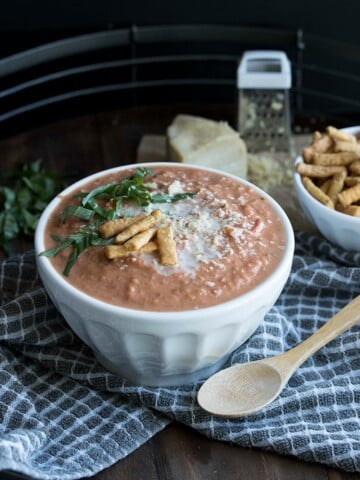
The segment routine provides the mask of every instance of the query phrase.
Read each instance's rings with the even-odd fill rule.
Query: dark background
[[[301,116],[326,116],[325,124],[334,117],[338,126],[360,123],[360,2],[356,0],[326,1],[206,0],[141,1],[87,0],[48,1],[13,0],[2,4],[0,20],[0,137],[19,130],[23,130],[35,125],[56,119],[99,110],[179,101],[220,102],[234,103],[237,99],[235,82],[237,61],[245,49],[278,48],[287,52],[293,67],[292,110]],[[68,56],[60,57],[54,49],[52,60],[46,63],[37,61],[37,54],[27,53],[27,60],[35,63],[30,67],[18,68],[9,73],[7,59],[17,53],[52,42],[96,32],[113,32],[119,30],[129,31],[130,45],[96,52],[89,51],[85,56],[73,55],[70,48]],[[169,62],[156,62],[111,69],[100,68],[90,74],[68,75],[62,79],[36,83],[39,78],[83,65],[94,65],[106,61],[147,58],[161,55],[174,56]],[[167,41],[168,32],[153,40],[146,29],[152,26],[156,36],[156,28],[164,26],[212,26],[232,29],[233,40],[223,40],[223,33],[204,31],[204,37],[198,42],[186,29],[176,32],[176,40]],[[223,60],[178,62],[175,56],[184,54],[233,56],[227,63]],[[247,41],[238,39],[234,29],[253,29]],[[84,95],[72,96],[73,91],[100,87],[91,97]],[[54,102],[53,98],[70,92],[72,100]],[[176,85],[155,87],[156,80],[175,82]],[[104,85],[118,85],[122,86],[104,94]],[[292,40],[278,40],[277,34],[285,32]],[[19,113],[23,105],[31,105],[27,113]],[[213,81],[213,85],[204,86],[205,80]],[[123,84],[129,84],[128,90],[123,89]],[[18,89],[23,83],[29,86]]]
[[[237,25],[292,29],[303,29],[305,33],[323,36],[359,45],[360,37],[359,31],[360,3],[356,0],[333,1],[315,0],[289,1],[245,0],[174,0],[133,1],[95,0],[52,1],[44,0],[14,0],[1,3],[0,30],[3,36],[10,40],[1,43],[1,54],[12,51],[17,48],[36,44],[39,40],[44,41],[90,30],[99,30],[132,25],[189,24],[212,24]]]

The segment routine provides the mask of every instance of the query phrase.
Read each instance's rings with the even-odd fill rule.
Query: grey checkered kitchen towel
[[[279,398],[261,412],[241,419],[218,419],[201,410],[196,403],[196,393],[200,384],[189,385],[177,388],[157,388],[138,386],[107,372],[97,362],[92,353],[72,332],[49,300],[38,277],[33,252],[9,258],[0,265],[1,308],[0,313],[0,469],[13,469],[36,478],[69,480],[92,475],[124,457],[174,420],[186,424],[208,437],[248,447],[255,447],[295,456],[306,461],[315,461],[349,471],[360,471],[360,383],[359,328],[355,326],[313,356],[296,372]],[[291,276],[281,296],[250,340],[233,353],[228,363],[251,361],[282,352],[305,339],[360,292],[360,254],[345,252],[314,236],[298,233],[296,240],[296,251]]]

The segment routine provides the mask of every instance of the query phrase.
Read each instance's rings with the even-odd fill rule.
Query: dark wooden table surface
[[[202,106],[184,105],[180,107],[175,105],[159,108],[143,107],[143,108],[93,115],[61,122],[18,135],[0,142],[0,174],[24,163],[40,158],[47,169],[68,175],[70,181],[102,169],[135,161],[138,146],[143,134],[164,134],[166,127],[177,113],[192,113],[232,122],[232,107],[212,105]],[[263,450],[242,448],[204,438],[192,430],[179,424],[172,424],[124,459],[93,477],[94,480],[213,480],[217,479],[258,480],[352,480],[360,478],[360,474],[352,474],[318,464],[306,463],[291,457],[280,456]],[[19,243],[18,249],[26,249],[33,245],[29,238]]]

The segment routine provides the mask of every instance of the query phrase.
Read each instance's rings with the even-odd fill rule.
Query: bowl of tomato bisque
[[[294,245],[293,229],[284,211],[270,196],[252,184],[235,176],[206,167],[169,163],[152,163],[122,166],[97,173],[81,180],[66,189],[51,202],[43,212],[36,231],[35,244],[39,274],[50,297],[71,328],[93,351],[99,362],[110,371],[135,383],[153,386],[179,385],[197,381],[210,375],[223,365],[231,353],[251,336],[279,296],[288,278],[293,259]]]

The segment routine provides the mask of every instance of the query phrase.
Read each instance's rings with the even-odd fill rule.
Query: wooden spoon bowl
[[[360,321],[360,295],[340,311],[320,329],[302,343],[287,352],[270,358],[244,364],[235,365],[221,371],[212,376],[203,384],[198,393],[198,402],[201,407],[214,415],[230,417],[239,417],[255,413],[269,404],[279,395],[291,376],[302,363],[310,356],[339,335],[353,326]]]

